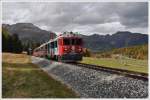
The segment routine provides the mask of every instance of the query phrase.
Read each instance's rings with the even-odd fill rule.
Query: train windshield
[[[70,39],[68,38],[64,38],[63,41],[64,45],[70,45]]]
[[[78,38],[65,38],[63,39],[64,45],[81,45],[82,43],[82,39]]]
[[[76,39],[76,45],[81,45],[82,43],[82,39]]]

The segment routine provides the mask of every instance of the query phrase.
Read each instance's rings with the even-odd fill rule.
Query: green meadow
[[[103,66],[108,67],[122,69],[133,71],[139,72],[148,73],[148,60],[141,60],[129,58],[116,58],[118,59],[114,58],[99,58],[85,57],[84,56],[83,61],[80,62],[82,63],[91,64]]]

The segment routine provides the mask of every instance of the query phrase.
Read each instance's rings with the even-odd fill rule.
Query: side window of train
[[[54,42],[51,42],[51,48],[54,48]]]
[[[48,44],[46,44],[46,51],[48,48]]]
[[[57,48],[57,41],[55,41],[55,48]]]
[[[48,43],[48,53],[50,53],[50,43]]]

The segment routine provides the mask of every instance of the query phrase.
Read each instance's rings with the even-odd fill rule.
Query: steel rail
[[[107,72],[112,73],[123,75],[129,77],[131,77],[135,79],[140,79],[141,80],[148,81],[148,74],[140,72],[131,71],[122,69],[113,68],[101,66],[89,64],[81,63],[68,63],[66,64],[70,64],[82,67],[89,68],[90,69],[99,70]]]

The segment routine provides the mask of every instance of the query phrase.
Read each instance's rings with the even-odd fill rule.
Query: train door
[[[58,40],[54,41],[54,53],[57,57],[58,54],[58,49],[59,51],[58,46],[58,42],[57,41]]]
[[[54,41],[50,43],[50,57],[53,58],[54,58]]]
[[[60,57],[63,53],[63,38],[59,38],[58,41],[57,45],[58,43],[58,54]]]

